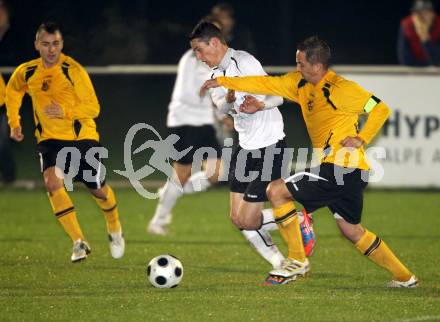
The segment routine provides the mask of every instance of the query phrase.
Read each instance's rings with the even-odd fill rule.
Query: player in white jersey
[[[178,65],[178,70],[171,101],[168,107],[167,124],[170,133],[178,134],[180,138],[174,147],[179,151],[185,150],[188,146],[193,146],[189,153],[173,163],[177,178],[167,182],[159,191],[160,198],[155,213],[148,226],[148,230],[151,234],[166,235],[168,231],[167,227],[172,221],[172,210],[178,198],[184,194],[205,190],[218,181],[220,165],[220,150],[213,125],[215,120],[212,108],[214,104],[210,96],[199,97],[199,89],[207,78],[211,77],[212,73],[211,68],[197,59],[193,51],[189,50],[181,58]],[[271,240],[270,235],[264,231],[242,230],[243,234],[262,257],[271,263],[273,267],[278,267],[283,259],[283,257]],[[217,151],[217,157],[213,160],[208,160],[207,165],[213,167],[191,174],[194,151],[201,148],[212,147]],[[265,228],[270,229],[277,229],[270,209],[265,209],[266,217]],[[175,183],[178,178],[183,189]],[[211,177],[208,173],[214,173]]]
[[[274,227],[274,221],[271,209],[263,209],[266,198],[266,188],[270,181],[281,178],[283,151],[285,147],[283,124],[282,116],[277,107],[283,103],[283,99],[275,96],[251,96],[246,93],[229,91],[220,87],[210,91],[210,95],[217,108],[222,112],[232,115],[234,119],[234,125],[239,135],[239,148],[233,153],[229,167],[230,201],[231,207],[230,212],[231,220],[244,234],[250,240],[259,242],[257,249],[259,253],[275,267],[280,264],[284,257],[273,243],[268,231]],[[210,22],[201,22],[194,29],[190,35],[191,46],[198,59],[202,61],[212,68],[212,77],[223,75],[229,76],[266,75],[260,63],[251,55],[243,51],[238,51],[228,47],[220,30]]]

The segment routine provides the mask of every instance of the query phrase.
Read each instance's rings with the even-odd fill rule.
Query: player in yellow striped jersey
[[[4,106],[5,102],[5,91],[6,87],[2,75],[0,75],[0,166],[1,180],[6,184],[11,184],[15,181],[16,177],[16,165],[12,147],[11,140],[9,137],[9,128],[7,122],[6,110]]]
[[[294,182],[281,179],[271,182],[267,190],[268,197],[274,208],[274,214],[281,233],[288,245],[288,255],[281,269],[271,270],[268,279],[273,284],[285,284],[299,276],[305,275],[310,269],[309,262],[304,254],[294,200],[303,204],[307,212],[313,212],[317,209],[326,206],[331,210],[342,233],[353,243],[358,250],[374,262],[392,273],[393,279],[387,286],[394,287],[415,287],[418,283],[416,278],[399,260],[382,240],[360,224],[363,204],[363,191],[367,184],[369,168],[363,146],[369,143],[377,133],[390,114],[390,109],[385,103],[355,83],[344,78],[328,68],[331,55],[329,46],[317,37],[310,37],[298,45],[296,55],[297,70],[279,77],[261,76],[239,77],[221,77],[206,81],[201,90],[202,96],[207,89],[222,86],[232,90],[269,95],[279,95],[299,103],[313,147],[321,152],[319,167],[308,169],[310,173],[318,174],[322,179],[310,180],[310,176],[306,175]],[[358,122],[359,114],[368,113],[368,118],[363,128],[359,131]]]
[[[1,74],[0,77],[0,107],[4,105],[5,93],[5,83],[3,78]]]
[[[74,206],[66,191],[60,170],[70,170],[74,163],[65,158],[61,166],[57,161],[60,150],[67,147],[76,148],[80,153],[79,168],[75,180],[83,182],[88,188],[102,211],[106,220],[110,243],[111,255],[115,258],[123,257],[125,246],[115,196],[110,186],[106,184],[100,172],[100,167],[92,167],[85,159],[88,150],[101,147],[99,143],[99,137],[94,119],[100,114],[100,107],[92,83],[85,69],[76,61],[62,53],[63,39],[60,29],[55,23],[48,22],[41,25],[36,32],[35,47],[41,57],[23,64],[16,69],[10,79],[6,88],[6,98],[7,114],[11,131],[11,138],[17,141],[23,140],[19,111],[23,96],[27,93],[32,98],[37,144],[45,185],[54,214],[73,242],[72,263],[86,258],[90,251],[90,247],[86,241],[78,222]],[[99,154],[93,153],[93,157],[100,162]],[[91,170],[91,176],[86,175],[86,170]]]

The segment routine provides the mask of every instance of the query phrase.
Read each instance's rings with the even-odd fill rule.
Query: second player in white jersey
[[[213,103],[209,96],[200,97],[199,93],[199,89],[207,78],[212,74],[211,69],[203,63],[197,60],[196,56],[192,50],[188,50],[179,61],[177,75],[173,89],[171,101],[168,107],[167,123],[167,127],[174,127],[186,125],[198,126],[214,124]]]

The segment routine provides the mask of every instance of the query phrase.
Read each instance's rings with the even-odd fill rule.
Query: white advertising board
[[[386,158],[378,161],[383,168],[384,176],[380,181],[371,183],[372,186],[381,187],[440,187],[440,75],[396,74],[392,75],[382,74],[355,74],[343,73],[343,76],[356,82],[389,105],[393,112],[383,128],[381,134],[368,146],[383,147],[386,152]]]

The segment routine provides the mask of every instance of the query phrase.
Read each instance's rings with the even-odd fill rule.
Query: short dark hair
[[[206,43],[210,41],[210,39],[215,37],[219,39],[222,43],[226,45],[226,41],[222,32],[219,28],[212,23],[206,21],[202,21],[197,24],[188,37],[190,41],[194,39],[198,38],[202,41],[206,42]]]
[[[331,52],[330,48],[327,43],[316,36],[312,36],[304,40],[297,45],[297,50],[304,52],[306,55],[306,59],[309,63],[313,64],[320,63],[326,68],[328,68],[330,64],[331,58]]]
[[[37,36],[43,31],[44,31],[50,34],[54,34],[57,32],[58,32],[62,35],[59,25],[57,23],[49,21],[50,22],[43,22],[38,28],[36,32],[36,36]]]

